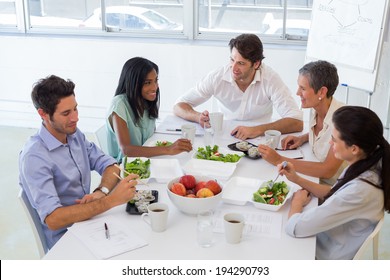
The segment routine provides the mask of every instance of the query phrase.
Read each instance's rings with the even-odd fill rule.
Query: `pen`
[[[166,131],[178,131],[178,132],[182,130],[180,129],[166,129]]]
[[[108,227],[106,223],[104,223],[105,231],[106,239],[110,239],[110,235]]]

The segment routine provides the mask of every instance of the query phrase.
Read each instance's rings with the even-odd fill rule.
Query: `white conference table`
[[[109,218],[113,215],[125,225],[129,226],[136,234],[147,241],[148,245],[113,257],[110,259],[125,259],[150,260],[154,259],[167,260],[202,260],[206,259],[217,260],[252,259],[281,260],[313,260],[315,257],[316,237],[294,238],[287,235],[284,230],[290,206],[290,199],[278,212],[272,212],[282,216],[282,225],[280,238],[257,236],[253,234],[244,236],[239,244],[230,244],[226,243],[224,235],[220,233],[214,233],[214,244],[208,248],[199,247],[196,240],[196,217],[184,214],[177,209],[171,202],[167,194],[166,184],[157,183],[154,179],[150,179],[148,185],[154,190],[158,190],[159,194],[158,201],[169,205],[168,229],[161,233],[153,232],[150,227],[142,220],[140,215],[130,215],[125,211],[126,205],[116,207],[100,215]],[[86,259],[97,259],[89,250],[74,234],[67,232],[47,254],[43,259],[59,259],[63,260]],[[277,174],[277,168],[262,159],[254,160],[243,157],[231,177],[237,176],[267,180],[274,179]],[[234,205],[221,202],[216,210],[226,212],[258,213],[258,211],[268,211],[258,209],[248,202],[245,206]],[[228,133],[233,125],[225,121],[223,134],[215,137],[217,144],[221,147],[239,141]],[[181,135],[155,133],[145,145],[150,145],[157,140],[175,141]],[[191,158],[191,154],[183,153],[176,156],[182,167]],[[302,146],[302,151],[306,160],[314,160],[309,145]],[[196,136],[194,145],[196,150],[198,146],[203,146],[203,140],[201,136]],[[315,198],[305,207],[313,207],[318,203]],[[146,185],[138,185],[137,189],[147,189]],[[285,178],[280,178],[289,184],[294,185]],[[154,158],[173,158],[167,156]],[[305,176],[314,181],[318,180]],[[226,182],[221,182],[222,186]]]

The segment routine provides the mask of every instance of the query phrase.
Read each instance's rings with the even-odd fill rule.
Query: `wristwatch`
[[[97,188],[92,192],[100,191],[106,195],[106,197],[109,193],[110,192],[108,188],[104,186],[101,186]]]

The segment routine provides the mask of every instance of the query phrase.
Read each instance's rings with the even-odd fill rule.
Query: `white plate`
[[[177,159],[151,159],[151,175],[150,177],[155,179],[158,183],[166,183],[173,179],[174,178],[182,176],[184,174]]]
[[[236,205],[244,205],[248,202],[251,202],[256,208],[271,211],[278,211],[286,202],[293,194],[294,190],[288,185],[289,192],[286,197],[282,204],[278,205],[272,205],[253,201],[253,193],[257,191],[265,180],[249,178],[241,177],[232,177],[226,184],[224,188],[222,199],[224,202]]]

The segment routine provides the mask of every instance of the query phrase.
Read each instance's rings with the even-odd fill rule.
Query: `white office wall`
[[[100,39],[9,36],[0,36],[0,125],[9,125],[35,127],[39,126],[39,119],[31,104],[30,95],[32,86],[38,79],[53,74],[73,80],[76,84],[76,95],[80,110],[80,127],[89,131],[96,129],[103,121],[105,111],[114,93],[121,69],[125,61],[134,56],[143,56],[157,63],[160,68],[161,111],[162,115],[171,112],[172,106],[177,97],[194,85],[203,76],[212,69],[229,62],[229,51],[227,43],[217,43],[209,44],[197,42],[193,43],[185,41],[166,41],[126,40],[118,38]],[[305,56],[305,48],[297,46],[293,47],[280,47],[269,45],[264,45],[265,62],[276,70],[291,90],[295,96],[298,69],[304,64]],[[381,96],[372,95],[373,111],[378,104],[378,113],[384,121],[387,117],[387,106],[383,106],[384,101],[388,99],[389,88],[382,90]],[[365,105],[365,93],[354,93],[350,95],[350,104]],[[339,100],[344,100],[344,90],[340,89],[336,95]],[[210,102],[202,107],[212,109],[214,103]],[[298,103],[300,98],[296,97]]]

